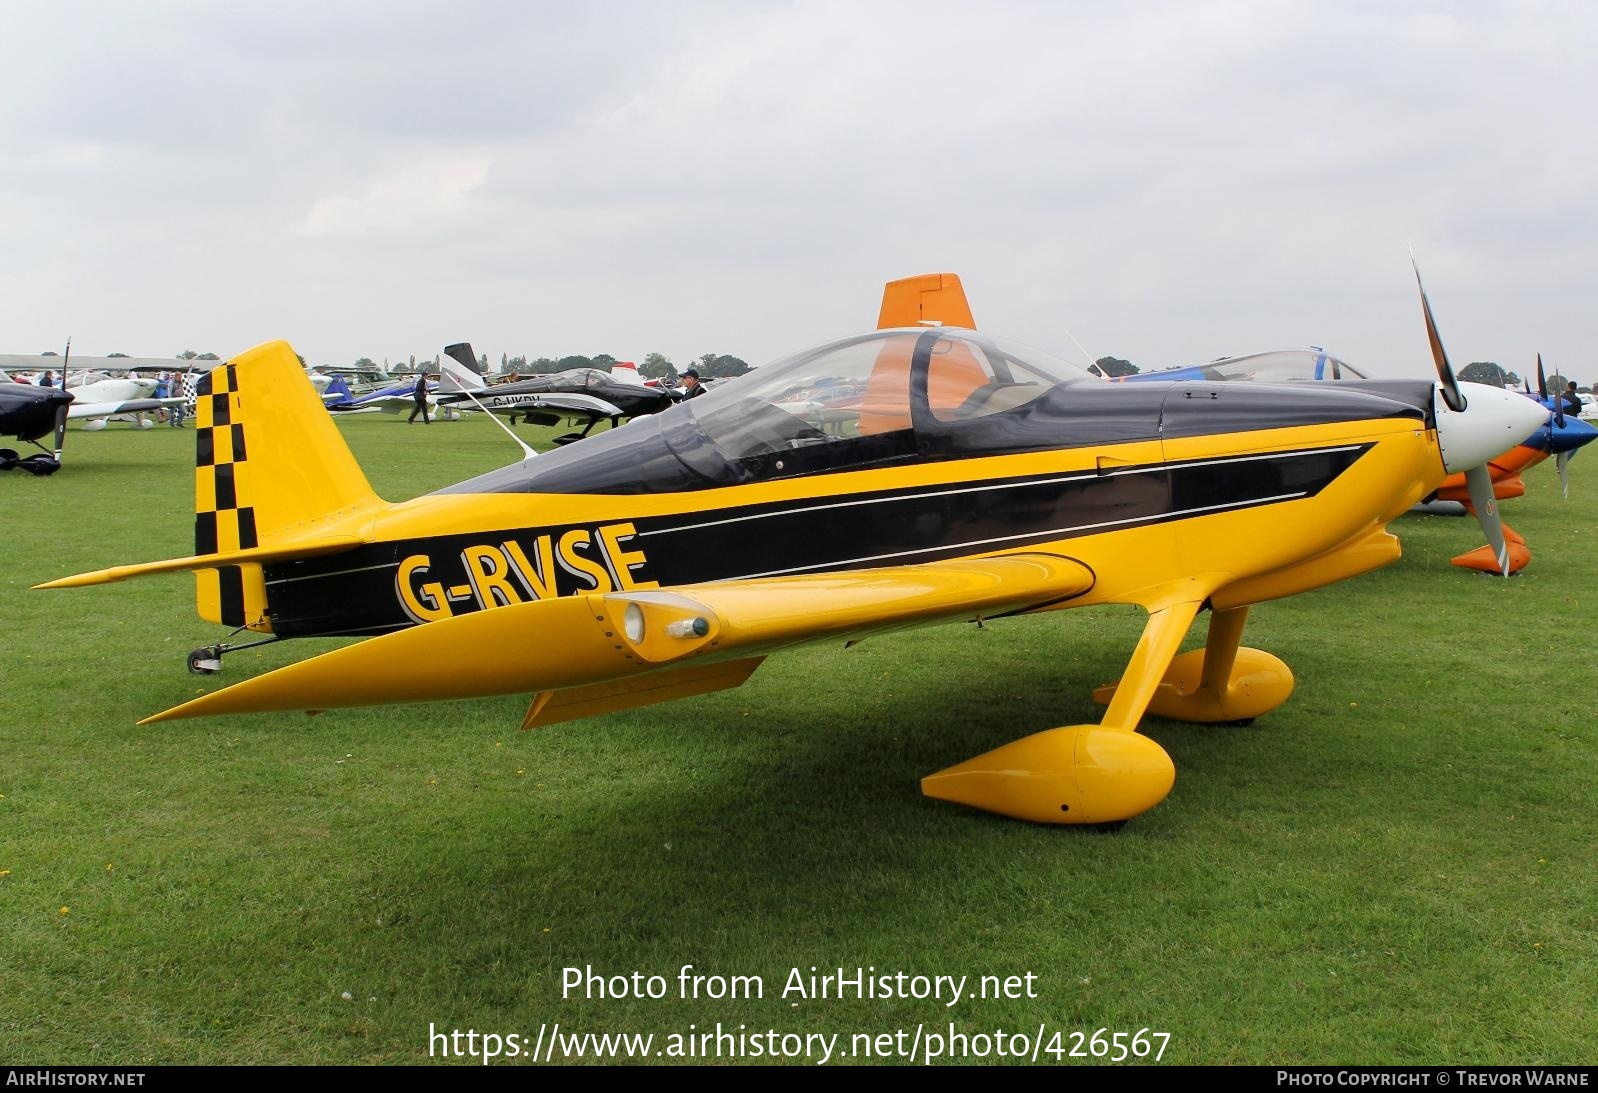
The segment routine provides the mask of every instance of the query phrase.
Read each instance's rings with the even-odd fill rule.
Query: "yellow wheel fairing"
[[[1018,819],[1051,824],[1093,824],[1123,821],[1148,810],[1165,798],[1174,784],[1175,770],[1168,754],[1155,742],[1137,733],[1106,726],[1074,725],[1033,734],[926,777],[921,784],[924,795],[974,807]]]

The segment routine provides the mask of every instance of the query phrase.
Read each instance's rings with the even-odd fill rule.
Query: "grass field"
[[[684,1033],[715,1027],[850,1037],[904,1029],[1045,1032],[1041,1062],[1097,1030],[1169,1032],[1165,1064],[1591,1063],[1598,1060],[1598,717],[1598,667],[1588,635],[1598,591],[1598,455],[1575,460],[1568,502],[1546,463],[1504,514],[1531,544],[1532,565],[1508,583],[1449,567],[1448,558],[1480,541],[1472,520],[1409,516],[1396,523],[1406,556],[1388,569],[1254,610],[1246,642],[1279,654],[1298,674],[1293,699],[1246,729],[1144,722],[1178,767],[1172,796],[1114,836],[1032,826],[921,798],[918,777],[1034,730],[1096,719],[1090,688],[1118,676],[1142,625],[1138,611],[1094,609],[923,631],[774,657],[740,690],[522,733],[520,699],[177,722],[140,729],[133,722],[197,692],[182,655],[223,635],[195,617],[187,576],[47,594],[29,585],[72,572],[190,552],[193,431],[111,428],[69,436],[66,469],[54,478],[0,477],[0,674],[0,1063],[427,1063],[430,1027],[535,1037],[546,1023],[569,1033]],[[377,414],[341,424],[379,494],[404,499],[511,460],[510,443],[485,420],[412,427]],[[958,976],[1034,975],[1035,997],[958,1002],[782,997],[790,968]],[[562,998],[562,968],[591,966],[606,975],[661,974],[664,1000]],[[683,964],[705,974],[761,976],[764,998],[734,1001],[678,998]],[[233,680],[333,645],[306,640],[232,656],[222,680]]]

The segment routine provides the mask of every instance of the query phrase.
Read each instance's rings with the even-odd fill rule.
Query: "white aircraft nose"
[[[1459,472],[1484,464],[1493,457],[1509,450],[1530,437],[1547,419],[1548,411],[1538,403],[1517,393],[1484,384],[1462,382],[1457,385],[1467,404],[1463,411],[1451,411],[1442,395],[1440,385],[1434,388],[1434,404],[1438,436],[1445,470]]]

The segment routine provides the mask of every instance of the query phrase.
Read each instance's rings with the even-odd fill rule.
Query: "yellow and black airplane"
[[[1100,724],[1051,728],[925,778],[923,792],[1033,822],[1118,823],[1159,803],[1175,780],[1168,754],[1137,730],[1144,713],[1193,722],[1241,722],[1276,708],[1292,691],[1292,673],[1277,657],[1239,645],[1249,606],[1327,584],[1394,561],[1401,548],[1385,527],[1454,471],[1478,465],[1536,430],[1545,411],[1519,394],[1455,381],[1425,308],[1442,381],[1274,385],[1189,382],[1118,384],[973,329],[957,277],[936,274],[889,284],[878,329],[807,349],[626,427],[397,505],[376,497],[286,342],[263,344],[208,374],[197,402],[196,554],[65,578],[43,587],[89,585],[153,573],[196,570],[200,614],[215,622],[272,636],[349,635],[367,639],[208,694],[147,720],[532,693],[526,728],[740,685],[772,651],[820,639],[853,639],[909,626],[1109,603],[1141,605],[1149,619],[1121,681],[1095,694],[1108,708]],[[781,407],[820,405],[837,388],[864,391],[812,423]],[[1210,611],[1207,647],[1176,657],[1183,636],[1201,611]],[[195,653],[191,668],[216,668],[226,645]]]

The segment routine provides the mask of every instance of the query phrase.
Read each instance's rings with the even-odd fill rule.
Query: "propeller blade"
[[[1564,402],[1562,393],[1556,392],[1552,401],[1552,407],[1554,427],[1562,429],[1565,425],[1563,408]],[[1539,353],[1538,357],[1540,386],[1543,400],[1547,400],[1549,396],[1543,371],[1541,358]]]
[[[65,405],[57,410],[55,426],[54,451],[54,457],[57,463],[61,462],[68,417],[68,409]]]
[[[1562,497],[1568,500],[1568,465],[1574,454],[1574,451],[1563,451],[1556,456],[1556,465],[1562,490]]]
[[[1539,380],[1539,398],[1546,399],[1549,397],[1546,376],[1542,359],[1539,351],[1537,358],[1537,368]]]
[[[1411,257],[1422,302],[1428,338],[1444,399],[1450,410],[1461,413],[1466,407],[1466,401],[1461,391],[1441,341],[1416,263]]]
[[[1483,464],[1466,471],[1466,480],[1472,507],[1489,544],[1493,549],[1503,576],[1509,577],[1509,556],[1501,520],[1497,510],[1491,474],[1487,466]]]
[[[58,409],[55,426],[54,451],[54,457],[57,464],[61,463],[68,418],[68,407],[64,405]],[[64,393],[67,388],[67,371],[70,358],[70,345],[71,341],[70,336],[66,342],[61,371],[61,388]]]

